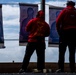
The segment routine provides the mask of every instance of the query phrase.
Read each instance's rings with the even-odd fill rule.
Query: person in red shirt
[[[56,20],[56,25],[57,31],[59,35],[59,40],[60,38],[59,43],[59,62],[58,60],[59,71],[64,72],[64,65],[65,57],[64,59],[65,55],[64,57],[66,50],[67,45],[69,49],[69,56],[70,66],[70,70],[71,72],[75,72],[75,49],[76,45],[75,47],[76,43],[76,34],[75,36],[76,30],[76,10],[74,6],[75,6],[75,2],[71,1],[68,1],[67,3],[67,7],[62,10]]]
[[[43,11],[41,10],[39,11],[38,12],[36,18],[31,19],[27,24],[25,28],[26,31],[29,32],[28,41],[28,43],[26,47],[26,53],[23,60],[22,69],[21,68],[20,72],[26,72],[27,70],[28,65],[30,60],[30,58],[35,50],[36,50],[37,56],[37,69],[42,72],[45,67],[45,47],[46,49],[45,41],[45,37],[48,37],[50,34],[50,29],[49,25],[45,22],[44,17],[45,16]]]

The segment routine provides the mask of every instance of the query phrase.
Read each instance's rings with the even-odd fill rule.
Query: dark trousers
[[[70,65],[69,63],[71,72],[75,72],[75,49],[76,45],[75,47],[76,43],[76,35],[73,33],[76,33],[76,30],[73,29],[72,31],[72,29],[70,30],[63,31],[60,37],[59,48],[59,59],[58,63],[59,67],[63,73],[64,69],[64,65],[65,57],[66,48],[68,45],[69,51],[69,59]]]
[[[37,66],[38,70],[41,70],[45,68],[45,43],[43,42],[31,42],[33,43],[28,43],[26,47],[26,52],[23,60],[22,69],[24,69],[26,71],[30,60],[31,56],[36,49],[37,59]]]

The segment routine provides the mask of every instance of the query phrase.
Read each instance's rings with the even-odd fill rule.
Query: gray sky
[[[10,5],[3,5],[2,9],[3,15],[3,25],[4,29],[3,27],[4,33],[4,38],[7,39],[19,39],[19,24],[20,26],[19,21],[19,16],[20,18],[19,14],[20,16],[19,6],[17,5],[14,6]],[[24,46],[19,46],[19,41],[17,40],[15,41],[5,41],[5,44],[6,48],[4,49],[0,49],[0,62],[12,62],[14,60],[16,62],[22,62],[24,55],[26,47]],[[46,49],[45,56],[46,62],[58,62],[58,47],[48,47],[48,41],[46,41]],[[45,0],[47,1],[46,4],[48,4],[47,7],[46,11],[48,10],[48,6],[51,5],[53,5],[66,6],[64,5],[66,2],[62,0],[59,0],[64,2],[58,2],[58,0],[50,1],[52,0]],[[0,0],[0,4],[1,3],[5,2],[4,3],[8,2],[12,3],[10,2],[19,2],[17,1],[22,2],[25,0],[7,0],[9,1],[5,0]],[[36,53],[34,52],[32,56],[30,61],[33,62],[31,61],[36,62],[37,60]],[[69,58],[68,50],[68,48],[65,55],[66,58],[65,61],[68,62],[68,56]],[[47,16],[46,19],[47,24],[49,21],[48,19],[49,15],[48,17],[48,12],[46,12],[46,16]],[[34,0],[38,2],[35,3],[39,3],[39,0]],[[29,0],[31,1],[33,0]]]

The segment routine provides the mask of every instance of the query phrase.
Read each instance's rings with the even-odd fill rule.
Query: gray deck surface
[[[16,73],[0,73],[0,75],[76,75],[76,73],[20,73],[22,74]]]

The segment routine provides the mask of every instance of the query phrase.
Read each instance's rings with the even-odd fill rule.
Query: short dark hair
[[[75,6],[75,2],[71,1],[67,1],[67,6],[72,5],[70,6]]]

